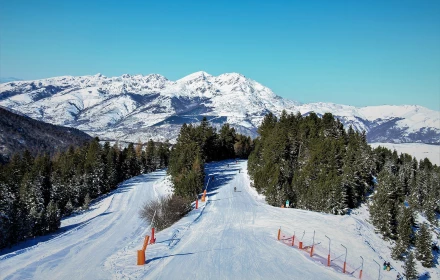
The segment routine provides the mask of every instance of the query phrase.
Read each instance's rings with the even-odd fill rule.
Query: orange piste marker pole
[[[327,266],[331,267],[330,266],[331,262],[330,255],[329,253],[328,255],[327,262]]]
[[[344,262],[343,269],[343,273],[347,272],[346,271],[346,262]]]
[[[145,251],[143,250],[138,250],[137,253],[137,265],[144,265],[145,263]]]
[[[280,240],[281,229],[279,229],[278,232],[278,240]]]
[[[314,256],[313,255],[314,246],[312,246],[311,249],[310,253],[310,257]]]
[[[195,209],[198,209],[198,199],[196,199],[195,204]]]
[[[295,236],[294,234],[292,237],[292,246],[294,246],[294,242]]]
[[[299,244],[299,249],[303,249],[303,242],[300,241]]]
[[[150,236],[147,235],[144,240],[144,242],[142,250],[145,251],[147,247],[150,237]]]
[[[362,279],[362,270],[360,270],[359,277],[359,279]]]

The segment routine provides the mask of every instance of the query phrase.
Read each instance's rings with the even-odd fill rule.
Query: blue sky
[[[125,73],[140,74],[160,73],[173,81],[200,69],[214,75],[229,72],[239,72],[269,87],[280,96],[302,102],[331,102],[357,106],[392,104],[416,104],[440,111],[440,0],[393,1],[233,1],[99,1],[8,1],[0,0],[0,76],[33,79],[64,75],[85,75],[101,73],[107,76],[118,76]]]

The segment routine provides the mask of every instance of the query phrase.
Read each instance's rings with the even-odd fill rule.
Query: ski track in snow
[[[361,209],[355,214],[337,216],[295,209],[278,208],[267,205],[262,198],[250,185],[246,161],[235,162],[230,160],[208,164],[205,169],[208,176],[216,176],[209,184],[207,200],[171,227],[156,233],[156,243],[148,246],[146,252],[146,265],[136,266],[137,250],[141,249],[145,235],[149,235],[152,229],[139,218],[138,212],[145,202],[170,193],[171,186],[164,170],[139,176],[125,182],[115,191],[92,204],[91,210],[63,220],[61,229],[52,238],[44,237],[35,245],[25,242],[7,251],[0,251],[0,279],[7,279],[351,279],[358,278],[362,255],[364,259],[363,279],[377,279],[378,268],[373,259],[380,263],[389,257],[390,251],[380,237],[374,234],[374,229],[367,221],[366,209]],[[305,246],[311,246],[313,234],[315,230],[315,255],[311,258],[307,252],[298,250],[276,240],[279,227],[289,239],[295,232],[296,240],[302,240]],[[381,279],[396,279],[397,270],[381,271]],[[326,266],[328,242],[324,235],[331,237],[331,267]],[[341,245],[348,247],[347,262],[347,274],[341,274],[345,250]],[[431,275],[434,279],[440,275],[431,269]],[[402,271],[396,264],[395,269]]]

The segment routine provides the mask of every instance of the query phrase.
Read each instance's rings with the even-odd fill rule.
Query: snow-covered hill
[[[271,112],[278,116],[285,110],[290,113],[306,114],[313,112],[321,115],[327,112],[334,113],[346,126],[351,125],[357,129],[366,131],[369,142],[391,142],[396,143],[409,142],[440,143],[440,113],[420,106],[375,106],[359,108],[351,106],[328,103],[301,104],[277,96],[268,88],[238,73],[230,73],[214,76],[204,72],[197,72],[176,81],[171,81],[161,75],[153,74],[147,76],[126,74],[119,77],[106,77],[102,75],[72,77],[67,76],[31,81],[19,81],[0,84],[0,105],[16,110],[36,119],[55,124],[74,127],[104,139],[136,141],[151,138],[156,140],[175,139],[182,123],[200,122],[204,115],[215,125],[219,126],[225,122],[229,122],[233,126],[241,133],[256,137],[256,129],[266,113]]]
[[[354,279],[358,278],[363,258],[363,279],[378,279],[379,272],[382,279],[396,279],[397,272],[403,272],[401,264],[390,259],[390,244],[383,241],[368,222],[368,212],[364,207],[349,215],[337,216],[301,210],[274,207],[267,205],[251,186],[247,172],[247,162],[224,161],[208,164],[205,170],[208,176],[214,175],[215,179],[209,184],[207,202],[199,204],[200,208],[192,211],[174,225],[156,234],[156,244],[147,246],[145,266],[136,266],[136,252],[142,247],[144,236],[151,233],[149,226],[139,218],[138,211],[145,202],[170,192],[170,184],[164,171],[139,176],[126,181],[114,192],[92,204],[91,210],[63,220],[61,229],[55,234],[33,239],[0,252],[0,278],[5,279]],[[418,265],[419,272],[429,272],[433,280],[440,276],[437,268],[425,269]],[[296,249],[300,241],[310,250],[314,236],[314,257],[308,251]],[[374,261],[381,265],[384,260],[390,261],[393,267],[391,271],[383,271]],[[331,266],[327,267],[328,241],[326,234],[331,240]],[[347,247],[347,274],[341,273],[346,251],[343,246]],[[291,237],[295,234],[295,249],[291,245]],[[277,241],[277,233],[281,226],[281,240]]]

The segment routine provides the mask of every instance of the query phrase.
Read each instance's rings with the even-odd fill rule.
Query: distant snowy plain
[[[394,143],[369,143],[374,148],[381,146],[387,148],[391,150],[395,150],[399,153],[405,153],[409,154],[414,157],[419,161],[425,159],[423,158],[427,158],[434,164],[440,167],[440,145],[435,145],[419,143],[402,143],[398,144]]]

